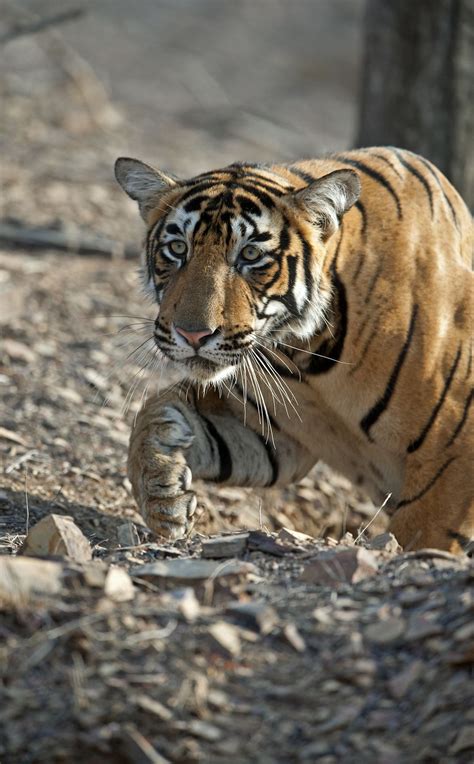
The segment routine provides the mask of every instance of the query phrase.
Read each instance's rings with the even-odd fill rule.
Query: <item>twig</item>
[[[76,229],[66,230],[59,230],[43,227],[30,227],[26,225],[2,222],[0,226],[0,242],[13,247],[44,249],[54,249],[89,256],[122,257],[126,259],[134,259],[138,257],[138,252],[135,248],[126,246],[106,237],[87,234]]]
[[[29,23],[20,24],[7,31],[3,36],[0,36],[0,44],[5,44],[13,40],[26,35],[35,34],[53,26],[56,26],[72,20],[76,20],[85,14],[85,9],[80,6],[75,8],[71,8],[53,15],[43,17]]]
[[[28,488],[27,483],[28,473],[28,469],[26,466],[25,471],[25,493],[26,515],[26,526],[25,535],[28,536],[29,530],[29,519],[30,515],[29,511]]]
[[[361,538],[365,532],[375,520],[379,514],[384,508],[390,499],[393,493],[388,493],[383,503],[369,522],[361,531],[355,539],[354,544],[356,544]]]

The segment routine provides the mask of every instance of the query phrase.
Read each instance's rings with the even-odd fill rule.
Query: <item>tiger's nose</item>
[[[181,335],[186,341],[191,346],[196,349],[204,345],[207,340],[214,335],[216,330],[209,329],[209,328],[193,331],[186,330],[180,327],[175,325],[175,329],[177,333]]]

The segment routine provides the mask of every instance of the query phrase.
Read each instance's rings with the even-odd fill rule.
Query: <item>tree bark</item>
[[[358,146],[393,145],[409,149],[426,157],[443,171],[465,199],[470,208],[474,209],[474,0],[368,0],[366,16],[366,44],[358,138]]]

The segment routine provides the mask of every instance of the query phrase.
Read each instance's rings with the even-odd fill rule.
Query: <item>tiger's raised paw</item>
[[[174,540],[187,535],[192,526],[197,504],[196,495],[191,491],[192,473],[186,462],[184,451],[191,446],[193,439],[191,427],[184,416],[178,408],[169,405],[163,407],[157,414],[156,410],[139,415],[131,436],[128,467],[128,474],[139,509],[148,527],[156,534]]]

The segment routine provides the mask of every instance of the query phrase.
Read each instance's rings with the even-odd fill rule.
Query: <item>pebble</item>
[[[240,637],[238,632],[238,628],[224,621],[217,621],[208,628],[208,632],[218,647],[229,657],[237,657],[241,651],[241,646]]]
[[[263,635],[269,634],[278,623],[279,619],[276,610],[262,599],[248,602],[232,604],[226,608],[226,613],[230,615],[240,623],[246,627],[258,632]]]
[[[134,598],[135,592],[133,584],[131,579],[127,572],[124,568],[112,566],[109,570],[106,577],[104,585],[104,591],[105,595],[115,602],[123,602],[128,601]]]
[[[21,549],[21,553],[25,555],[44,557],[53,555],[66,557],[77,562],[86,562],[92,559],[92,550],[88,541],[71,517],[63,515],[51,514],[43,518],[31,528]]]
[[[426,615],[416,613],[410,618],[408,628],[405,637],[405,641],[412,641],[421,640],[441,634],[443,631],[442,625]]]
[[[386,618],[388,619],[378,621],[367,626],[364,633],[366,638],[371,642],[381,645],[388,644],[397,640],[404,634],[406,627],[406,621],[401,618]]]
[[[459,732],[453,745],[451,746],[450,753],[455,755],[463,751],[470,749],[474,749],[474,726],[465,726]]]
[[[423,662],[419,660],[414,660],[405,667],[388,681],[389,691],[394,698],[398,700],[404,697],[414,682],[422,675],[424,668]]]
[[[16,361],[21,361],[25,363],[34,363],[36,360],[36,353],[32,351],[30,347],[23,343],[9,338],[2,340],[2,349],[11,360]]]
[[[388,552],[391,554],[395,554],[401,551],[401,548],[395,536],[392,533],[388,532],[376,536],[368,543],[368,548],[375,550]]]
[[[288,623],[283,627],[282,634],[286,640],[296,651],[301,653],[305,651],[306,647],[305,641],[298,630],[294,623]]]

